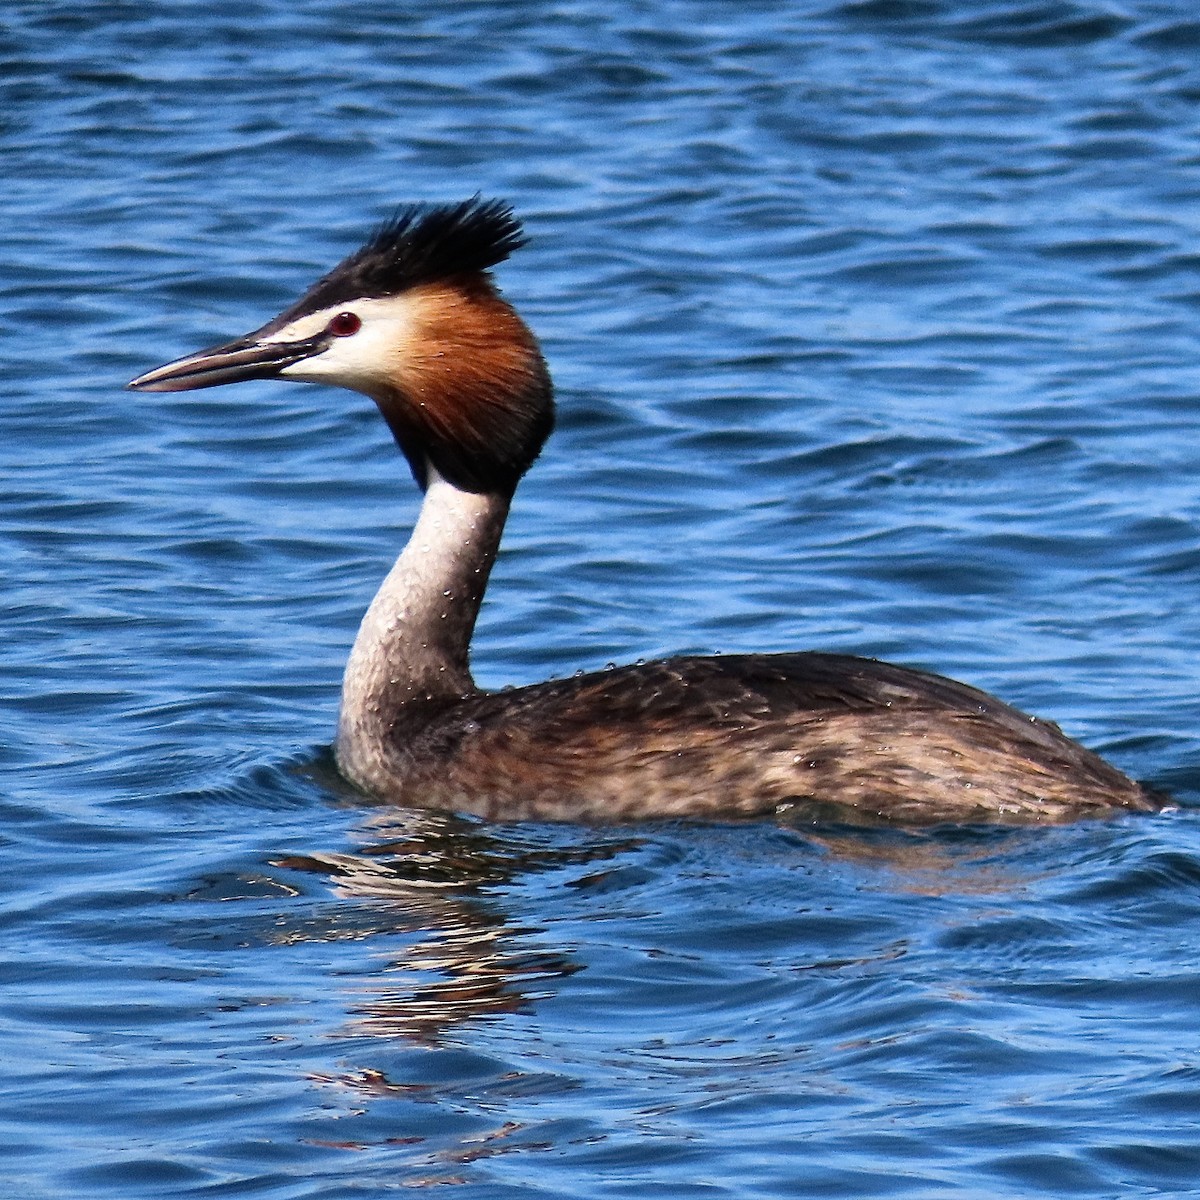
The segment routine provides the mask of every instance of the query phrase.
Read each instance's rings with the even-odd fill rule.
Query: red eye
[[[327,327],[328,332],[339,338],[356,334],[361,327],[361,320],[354,312],[344,311],[332,318]]]

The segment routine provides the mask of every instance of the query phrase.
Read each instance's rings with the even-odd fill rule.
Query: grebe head
[[[310,288],[295,304],[255,332],[164,365],[131,381],[130,388],[148,391],[185,391],[252,379],[273,378],[338,385],[366,394],[376,402],[422,488],[427,482],[427,463],[444,479],[465,490],[510,493],[538,454],[553,426],[552,387],[534,335],[495,288],[488,271],[525,243],[509,205],[477,198],[450,207],[404,207],[360,248]]]

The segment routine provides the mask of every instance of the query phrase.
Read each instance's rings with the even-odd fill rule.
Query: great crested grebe
[[[1056,822],[1112,811],[1161,808],[1151,793],[1048,724],[963,684],[929,673],[850,656],[820,652],[672,658],[492,693],[476,688],[468,665],[470,640],[513,494],[553,427],[552,385],[537,342],[488,273],[525,242],[509,206],[476,198],[454,206],[406,208],[277,318],[244,337],[169,363],[132,380],[134,390],[174,392],[263,378],[334,384],[364,393],[378,405],[424,496],[416,527],[364,616],[345,673],[335,755],[342,773],[379,799],[415,806],[457,809],[492,818],[600,820],[755,815],[795,806],[867,821]]]

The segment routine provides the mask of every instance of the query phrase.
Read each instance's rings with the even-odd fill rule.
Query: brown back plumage
[[[1037,720],[976,689],[937,675],[858,658],[815,653],[679,658],[621,668],[499,693],[411,707],[393,724],[389,751],[407,803],[464,808],[490,817],[610,820],[653,816],[751,816],[787,807],[869,821],[1059,822],[1118,808],[1146,811],[1160,806],[1155,797],[1046,721]]]

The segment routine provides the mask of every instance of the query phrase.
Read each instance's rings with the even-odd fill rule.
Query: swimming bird
[[[176,392],[265,378],[338,385],[374,400],[424,496],[411,537],[365,613],[346,666],[336,744],[338,768],[351,782],[383,801],[464,811],[490,818],[606,821],[674,817],[723,819],[797,809],[857,821],[1038,823],[1162,807],[1153,794],[1057,729],[965,684],[927,672],[849,655],[818,652],[676,657],[495,692],[478,689],[469,670],[470,641],[514,492],[551,433],[555,414],[551,380],[536,338],[497,287],[490,272],[526,242],[509,205],[477,198],[453,205],[405,207],[286,310],[252,333],[152,369],[128,385],[140,391]]]

